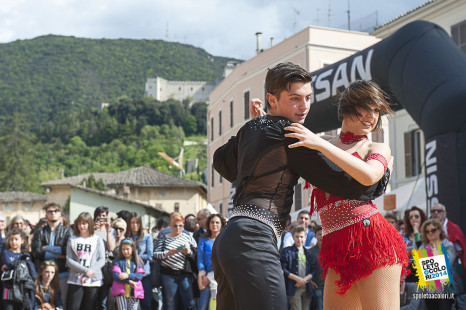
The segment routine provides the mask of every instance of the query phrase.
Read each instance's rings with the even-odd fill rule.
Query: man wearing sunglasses
[[[441,222],[444,230],[447,235],[448,240],[453,243],[457,252],[458,258],[462,258],[464,275],[466,275],[466,240],[465,236],[460,227],[447,218],[447,212],[445,207],[442,203],[438,203],[433,205],[430,211],[431,213],[431,218],[437,220]]]
[[[36,269],[38,269],[44,261],[53,261],[57,264],[59,271],[59,283],[62,300],[66,300],[67,286],[67,277],[65,275],[68,271],[65,265],[66,261],[66,249],[68,241],[71,235],[71,228],[61,225],[61,206],[53,202],[45,204],[42,209],[44,210],[46,214],[47,224],[39,229],[34,233],[31,246],[32,252],[35,262]]]

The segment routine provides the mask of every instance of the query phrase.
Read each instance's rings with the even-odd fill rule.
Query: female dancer
[[[320,261],[327,275],[324,290],[324,309],[399,309],[400,280],[402,273],[406,273],[408,261],[405,245],[401,236],[391,224],[385,220],[371,201],[350,200],[331,195],[315,187],[311,200],[311,212],[318,210],[322,223],[323,239],[320,254]],[[364,185],[374,184],[384,175],[391,157],[390,148],[384,144],[369,141],[366,135],[381,126],[381,116],[391,112],[382,90],[372,81],[354,81],[341,95],[339,105],[339,116],[343,119],[340,136],[320,138],[299,123],[285,128],[292,132],[285,135],[300,140],[288,147],[293,148],[304,146],[319,151],[339,166],[360,183]]]

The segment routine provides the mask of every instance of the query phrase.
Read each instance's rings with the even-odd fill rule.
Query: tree
[[[183,122],[183,129],[186,136],[190,136],[196,133],[197,127],[197,123],[196,118],[192,115],[188,115]]]
[[[28,191],[33,189],[35,185],[37,177],[32,153],[35,136],[30,133],[31,123],[28,119],[25,114],[15,112],[12,114],[1,117],[0,132],[0,189],[3,191]]]

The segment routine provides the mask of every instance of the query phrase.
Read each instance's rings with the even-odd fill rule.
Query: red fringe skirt
[[[327,273],[329,268],[333,269],[340,275],[340,279],[337,283],[339,289],[338,293],[343,295],[351,286],[355,282],[371,274],[373,270],[383,266],[402,264],[402,276],[409,274],[407,267],[409,263],[405,243],[401,235],[379,212],[370,217],[370,225],[365,227],[361,221],[323,236],[322,244],[319,261],[324,271],[324,277]]]

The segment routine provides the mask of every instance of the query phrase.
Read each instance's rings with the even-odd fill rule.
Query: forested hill
[[[48,35],[29,40],[20,40],[0,45],[0,115],[10,114],[14,111],[22,113],[27,112],[36,128],[45,122],[53,121],[62,115],[66,115],[71,111],[80,111],[89,107],[99,107],[102,102],[111,102],[122,95],[132,98],[143,97],[146,78],[159,76],[171,80],[188,80],[211,81],[221,77],[228,58],[212,56],[202,49],[188,45],[158,40],[102,39],[90,39]]]

